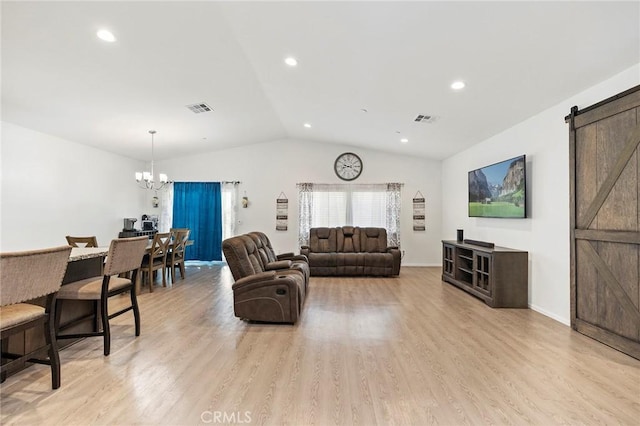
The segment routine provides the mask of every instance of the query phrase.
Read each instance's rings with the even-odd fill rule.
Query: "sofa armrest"
[[[310,251],[311,253],[310,247],[305,245],[306,246],[301,246],[300,253],[302,255],[303,255],[308,258]]]
[[[271,262],[265,264],[265,270],[268,271],[273,271],[291,268],[292,264],[293,263],[289,260],[281,260],[277,261]]]
[[[293,257],[294,255],[294,253],[292,252],[286,252],[288,253],[277,254],[276,257],[280,260],[285,259],[289,259]]]
[[[393,270],[392,275],[399,275],[401,263],[401,252],[398,247],[387,247],[387,252],[392,254],[393,262]]]
[[[296,255],[293,253],[283,253],[285,254],[280,254],[276,257],[280,260],[302,261],[307,262],[308,264],[308,260],[307,256],[300,254],[302,255]]]
[[[276,271],[266,271],[268,272],[263,272],[247,276],[240,279],[235,282],[232,287],[234,289],[253,284],[263,282],[267,282],[275,279],[276,275]]]

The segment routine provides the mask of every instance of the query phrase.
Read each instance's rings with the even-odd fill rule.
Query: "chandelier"
[[[160,190],[165,189],[166,186],[171,183],[168,179],[167,175],[162,173],[159,174],[159,182],[154,181],[154,136],[156,132],[155,130],[150,130],[147,132],[151,134],[151,171],[136,172],[135,174],[136,180],[141,188],[145,189],[156,190]]]

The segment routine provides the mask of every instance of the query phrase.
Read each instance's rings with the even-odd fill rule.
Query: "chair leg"
[[[175,265],[172,264],[171,267],[171,275],[172,283],[175,283]]]
[[[185,278],[185,268],[184,261],[183,261],[179,263],[179,267],[182,280],[183,279]]]
[[[167,286],[166,279],[166,265],[163,265],[162,270],[162,281],[163,287],[165,287]]]
[[[61,383],[60,374],[60,363],[55,327],[55,319],[50,315],[45,324],[45,340],[48,346],[48,352],[52,378],[52,389],[58,389]]]
[[[138,306],[136,292],[134,291],[130,291],[131,303],[133,310],[135,325],[135,335],[138,336],[140,335],[141,324],[140,317],[139,307]]]
[[[101,294],[101,315],[103,331],[104,343],[104,356],[108,356],[110,353],[110,330],[107,307],[108,303],[108,294]],[[132,289],[131,294],[136,292]]]
[[[99,332],[99,316],[98,311],[99,311],[98,307],[99,305],[97,300],[96,299],[93,303],[94,316],[93,317],[93,332]]]
[[[153,291],[153,284],[154,286],[153,279],[153,274],[152,269],[149,269],[146,273],[148,274],[149,288],[150,293],[154,292]]]
[[[54,328],[56,332],[59,330],[61,318],[60,300],[56,299],[54,303],[55,307],[54,318]]]

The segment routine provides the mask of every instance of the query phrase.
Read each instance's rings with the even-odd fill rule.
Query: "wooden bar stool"
[[[7,374],[22,366],[27,362],[51,365],[52,389],[60,388],[60,363],[54,325],[56,293],[60,287],[67,267],[71,246],[63,246],[48,249],[8,253],[0,253],[0,340],[4,341],[8,337],[32,328],[44,326],[45,345],[38,348],[25,348],[26,354],[16,354],[2,351],[2,364],[0,368],[0,375],[3,382]],[[46,302],[44,307],[31,303],[25,303],[46,295]],[[42,358],[46,353],[48,358]],[[11,360],[5,363],[6,359]]]
[[[113,318],[132,310],[134,315],[135,327],[135,335],[140,336],[140,316],[136,297],[135,284],[148,241],[146,236],[141,237],[116,239],[111,241],[103,276],[92,277],[76,282],[65,284],[58,293],[58,299],[99,301],[102,331],[97,330],[97,323],[93,332],[73,334],[58,334],[57,339],[103,336],[104,342],[104,355],[108,356],[110,352],[110,334],[109,319]],[[108,313],[108,298],[126,292],[130,292],[131,305],[112,314]],[[131,279],[117,275],[131,272]],[[60,315],[56,315],[56,328],[59,328]]]

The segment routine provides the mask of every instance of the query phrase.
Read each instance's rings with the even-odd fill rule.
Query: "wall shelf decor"
[[[276,231],[288,231],[288,200],[284,192],[281,192],[276,201]]]
[[[413,198],[413,231],[426,231],[426,207],[425,198],[423,194],[419,191],[417,191]]]

